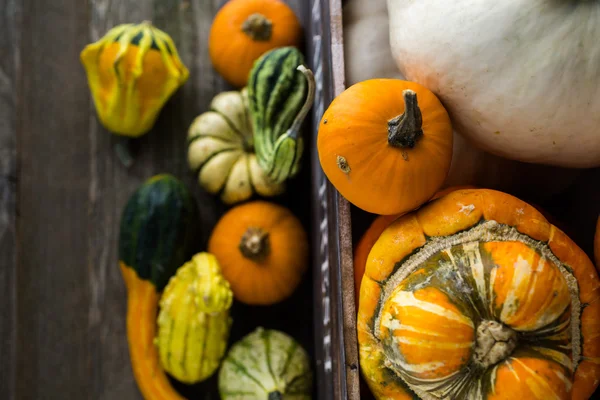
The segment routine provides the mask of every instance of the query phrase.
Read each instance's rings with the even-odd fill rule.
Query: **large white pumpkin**
[[[473,185],[500,190],[525,198],[540,201],[547,199],[561,192],[575,180],[581,171],[541,165],[529,164],[507,159],[490,154],[479,149],[461,135],[455,132],[454,139],[452,164],[444,186]],[[392,56],[390,46],[388,24],[387,0],[346,0],[343,7],[345,70],[347,87],[361,81],[373,78],[388,78],[405,79],[399,71]]]
[[[400,70],[408,79],[425,85],[439,96],[451,115],[455,128],[481,148],[504,157],[529,162],[570,167],[587,167],[600,166],[600,44],[600,0],[388,0],[390,44],[393,56]]]

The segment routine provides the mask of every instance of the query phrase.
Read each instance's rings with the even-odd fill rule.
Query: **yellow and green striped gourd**
[[[160,312],[158,316],[158,334],[156,339],[161,363],[164,370],[179,381],[189,384],[200,382],[211,376],[218,367],[226,349],[231,322],[229,311],[232,301],[232,294],[229,284],[221,274],[220,267],[214,255],[203,252],[195,255],[189,262],[185,263],[169,281],[160,300]]]

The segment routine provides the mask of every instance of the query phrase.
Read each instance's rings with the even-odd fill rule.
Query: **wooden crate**
[[[207,42],[212,19],[224,0],[0,0],[0,153],[0,285],[3,295],[0,317],[0,398],[5,399],[140,399],[131,371],[125,329],[125,288],[117,266],[117,238],[122,207],[133,192],[148,177],[166,171],[185,181],[200,205],[204,235],[199,240],[204,248],[210,231],[227,207],[200,189],[186,162],[186,132],[194,117],[205,110],[215,94],[230,88],[212,68],[208,55]],[[324,109],[343,86],[343,75],[334,74],[333,65],[343,74],[341,47],[341,0],[287,0],[304,25],[304,53],[318,80],[317,98],[306,128],[307,152],[301,175],[290,186],[289,192],[274,201],[288,205],[312,233],[313,266],[292,298],[268,309],[235,304],[232,311],[234,320],[230,344],[260,325],[289,332],[309,351],[315,372],[315,398],[325,400],[346,398],[346,350],[343,344],[340,274],[339,262],[349,262],[350,236],[338,241],[338,220],[349,208],[324,179],[315,153],[316,127]],[[86,44],[95,41],[116,24],[149,20],[172,36],[185,65],[190,69],[190,79],[165,106],[153,130],[134,144],[135,163],[129,170],[121,166],[113,150],[119,139],[105,131],[97,119],[78,54]],[[215,376],[207,382],[191,387],[177,386],[184,395],[204,399],[218,400]]]
[[[340,382],[346,390],[345,394],[349,400],[370,400],[374,398],[360,375],[356,329],[356,321],[354,281],[353,249],[376,216],[349,204],[335,189],[328,187],[329,208],[334,210],[330,213],[329,222],[337,226],[336,231],[329,239],[338,239],[334,249],[336,266],[334,279],[340,279],[335,289],[338,312],[341,316],[341,330],[340,344],[345,354],[339,358],[339,363],[345,367],[340,370]],[[600,168],[595,168],[577,171],[543,166],[537,166],[535,170],[527,175],[532,179],[559,172],[563,179],[568,176],[573,177],[571,185],[558,193],[551,195],[539,193],[523,184],[518,186],[517,193],[511,193],[526,201],[541,207],[554,217],[554,223],[568,234],[585,252],[593,260],[593,241],[597,220],[600,214]],[[334,86],[336,95],[345,90],[343,24],[340,32],[339,27],[332,22],[332,32],[334,36],[332,47],[334,66]],[[600,387],[594,394],[591,398],[600,398]],[[507,186],[510,181],[510,177],[498,185]],[[461,182],[461,184],[473,184],[473,182]],[[485,186],[477,182],[481,188]]]

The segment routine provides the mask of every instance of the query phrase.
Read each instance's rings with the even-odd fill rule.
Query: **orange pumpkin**
[[[451,124],[447,113],[436,96],[426,88],[415,83],[391,79],[374,79],[358,83],[347,89],[334,100],[324,114],[320,124],[317,143],[320,162],[325,173],[334,186],[349,202],[366,211],[382,215],[400,214],[415,209],[432,197],[444,182],[450,166],[453,140]]]
[[[354,252],[354,270],[355,290],[356,306],[358,309],[358,303],[360,287],[366,264],[369,253],[383,231],[396,219],[402,215],[395,214],[397,215],[382,216],[378,216],[372,223],[359,241]],[[475,188],[472,186],[467,185],[463,186],[456,186],[443,189],[436,193],[430,201],[432,201],[453,191],[466,188]]]
[[[526,203],[510,195],[487,189],[456,190],[414,212],[400,217],[383,232],[370,253],[361,288],[357,326],[362,374],[377,399],[446,399],[588,399],[600,382],[600,300],[600,281],[592,263],[582,250],[561,231],[546,221],[542,214]]]
[[[211,27],[209,38],[209,56],[216,71],[226,80],[235,87],[240,88],[247,84],[249,73],[255,61],[262,55],[268,51],[278,47],[292,46],[299,47],[303,28],[293,11],[283,2],[279,0],[230,0],[217,13]]]
[[[262,201],[256,201],[237,206],[228,211],[219,221],[215,227],[209,240],[208,251],[215,255],[221,267],[223,275],[229,283],[235,298],[243,303],[255,305],[270,305],[281,301],[290,296],[299,284],[308,265],[309,246],[306,234],[300,221],[288,209],[273,203]]]

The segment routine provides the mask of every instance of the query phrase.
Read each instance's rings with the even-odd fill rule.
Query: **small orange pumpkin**
[[[444,182],[450,167],[453,142],[452,128],[448,114],[438,99],[430,90],[416,83],[392,79],[372,79],[355,84],[336,97],[324,114],[320,124],[317,143],[320,162],[325,173],[334,186],[349,202],[366,211],[382,215],[400,214],[415,209],[432,197]]]
[[[364,274],[365,268],[369,253],[381,234],[393,221],[401,216],[401,214],[394,214],[396,215],[382,216],[378,216],[372,223],[362,236],[357,245],[354,252],[354,270],[356,306],[358,310],[358,302],[361,282]],[[455,186],[443,189],[436,193],[430,201],[432,201],[456,190],[474,188],[473,186],[467,185],[462,186]]]
[[[232,208],[222,217],[215,227],[209,240],[208,251],[215,255],[221,266],[223,276],[229,282],[235,298],[244,303],[254,305],[270,305],[281,301],[290,296],[299,284],[308,265],[309,246],[306,234],[300,221],[285,207],[265,201],[255,201]]]
[[[576,244],[531,206],[508,194],[485,189],[455,191],[395,220],[381,235],[370,253],[361,288],[357,326],[362,374],[377,399],[439,399],[545,399],[580,400],[589,398],[600,382],[600,323],[600,280],[590,260]]]
[[[247,84],[249,73],[255,61],[262,55],[268,51],[278,47],[292,46],[299,47],[301,38],[302,30],[299,20],[289,6],[279,0],[230,0],[219,11],[216,15],[209,34],[209,55],[216,71],[226,80],[235,87],[240,88]]]

